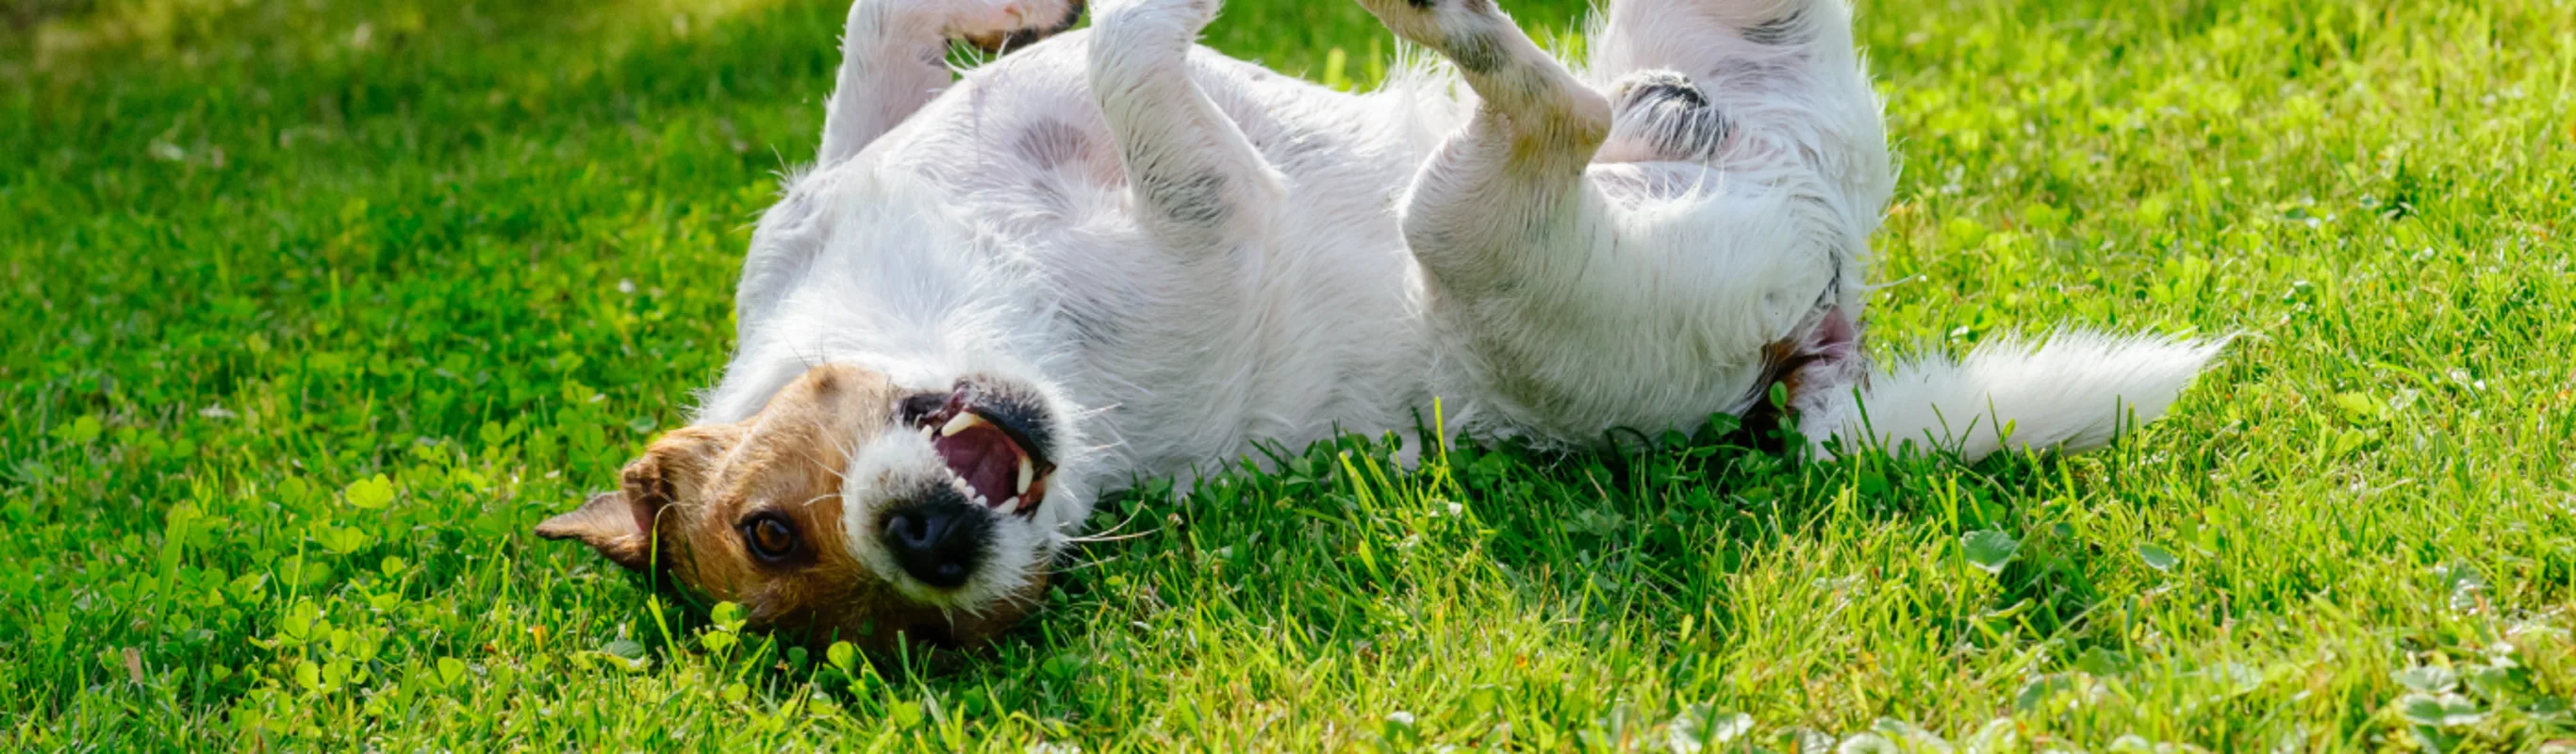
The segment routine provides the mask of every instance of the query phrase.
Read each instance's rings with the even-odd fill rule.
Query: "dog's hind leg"
[[[1140,227],[1158,240],[1178,250],[1225,251],[1261,237],[1284,192],[1281,178],[1227,115],[1201,90],[1187,57],[1193,53],[1195,35],[1217,13],[1217,0],[1112,0],[1096,6],[1088,64],[1090,83],[1119,149]]]
[[[1416,177],[1402,211],[1405,240],[1429,277],[1430,313],[1445,352],[1506,422],[1563,440],[1593,440],[1608,428],[1696,426],[1714,411],[1741,411],[1753,405],[1785,339],[1795,346],[1832,312],[1846,269],[1839,262],[1868,230],[1849,219],[1837,191],[1802,171],[1739,177],[1696,158],[1703,147],[1677,143],[1675,157],[1608,165],[1599,159],[1633,90],[1614,103],[1540,49],[1489,0],[1359,0],[1393,32],[1448,56],[1480,101],[1468,125],[1439,146]],[[1723,138],[1722,120],[1698,129],[1700,138]]]
[[[1893,178],[1878,102],[1853,43],[1850,9],[1844,0],[1612,0],[1592,33],[1591,73],[1613,94],[1617,125],[1598,160],[1605,162],[1691,161],[1710,165],[1742,180],[1777,183],[1771,176],[1819,180],[1853,206],[1875,214],[1891,194]]]
[[[856,153],[938,95],[952,83],[952,73],[945,62],[950,39],[960,39],[990,50],[1037,39],[1072,25],[1082,11],[1079,0],[857,0],[850,8],[842,39],[844,58],[829,102],[817,162],[828,165]]]
[[[1614,75],[1641,69],[1669,69],[1697,78],[1712,78],[1726,73],[1729,67],[1770,64],[1851,70],[1858,68],[1850,27],[1851,12],[1844,0],[1611,0],[1600,23],[1592,32],[1591,57],[1595,69]]]
[[[1892,191],[1893,174],[1877,100],[1854,44],[1847,0],[1612,0],[1591,34],[1592,75],[1613,92],[1615,126],[1596,162],[1634,164],[1640,171],[1667,160],[1710,167],[1731,193],[1776,196],[1783,223],[1780,247],[1824,252],[1836,274],[1814,312],[1780,340],[1766,345],[1766,370],[1759,391],[1775,381],[1789,385],[1793,409],[1808,414],[1846,395],[1867,366],[1861,350],[1867,239]]]

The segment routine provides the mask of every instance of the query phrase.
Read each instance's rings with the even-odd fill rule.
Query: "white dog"
[[[1763,413],[1777,383],[1799,428],[1817,444],[1926,442],[1974,458],[2004,447],[2090,448],[2107,442],[2128,411],[2152,419],[2214,355],[2214,344],[2065,332],[2040,345],[1990,344],[1966,357],[1873,371],[1861,348],[1868,240],[1893,189],[1878,106],[1853,46],[1843,0],[1615,0],[1592,34],[1590,65],[1572,70],[1534,44],[1491,0],[1359,0],[1395,34],[1444,58],[1363,96],[1334,92],[1193,46],[1215,0],[1113,0],[1095,6],[1093,29],[1047,38],[951,81],[948,39],[1043,38],[1077,13],[1065,0],[856,0],[817,161],[759,221],[738,290],[739,350],[692,426],[669,434],[625,471],[623,488],[546,523],[539,534],[582,539],[628,567],[664,570],[713,596],[743,603],[757,621],[882,644],[897,632],[967,641],[1023,615],[1099,491],[1146,474],[1186,477],[1246,456],[1258,441],[1300,445],[1344,431],[1412,430],[1443,410],[1447,428],[1583,445],[1616,428],[1700,427],[1712,412]]]

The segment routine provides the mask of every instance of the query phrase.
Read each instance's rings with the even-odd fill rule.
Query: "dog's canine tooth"
[[[1024,494],[1028,491],[1035,478],[1033,462],[1029,456],[1024,454],[1019,457],[1017,481],[1015,492]]]
[[[1016,511],[1022,505],[1022,497],[1018,495],[1014,495],[1004,501],[999,507],[1008,510]]]
[[[939,433],[941,437],[952,436],[984,421],[973,412],[961,411],[941,428]]]

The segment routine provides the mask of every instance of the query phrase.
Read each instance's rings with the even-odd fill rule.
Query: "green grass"
[[[651,593],[587,551],[527,534],[677,421],[730,349],[730,279],[777,171],[812,154],[841,10],[837,0],[613,0],[605,2],[59,0],[0,15],[0,475],[0,747],[31,749],[1023,749],[1040,740],[1088,749],[1663,748],[1683,733],[1784,752],[1831,740],[2096,750],[2528,749],[2576,737],[2576,440],[2576,216],[2576,7],[2550,1],[1869,2],[1860,21],[1905,169],[1880,249],[1872,323],[1882,355],[2074,322],[2119,329],[2247,333],[2165,421],[2098,455],[1957,464],[1878,457],[1803,466],[1743,448],[1668,440],[1619,460],[1460,447],[1415,473],[1389,467],[1370,440],[1305,451],[1276,474],[1230,476],[1181,501],[1152,489],[1105,507],[1096,524],[1143,536],[1090,545],[1026,627],[969,656],[855,658],[784,652],[705,609]],[[1210,33],[1214,45],[1321,79],[1373,79],[1390,47],[1355,5],[1329,0],[1236,0]],[[1507,1],[1525,22],[1568,33],[1578,1]]]

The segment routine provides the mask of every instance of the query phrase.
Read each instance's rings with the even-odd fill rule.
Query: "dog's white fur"
[[[701,407],[702,423],[750,418],[778,388],[820,362],[864,365],[911,389],[938,390],[966,377],[1004,381],[1043,396],[1061,468],[1035,517],[1002,524],[994,558],[957,594],[907,586],[917,599],[971,609],[1022,584],[1083,522],[1095,493],[1145,475],[1187,477],[1253,453],[1256,441],[1298,446],[1343,431],[1413,430],[1442,407],[1449,428],[1587,444],[1612,428],[1697,427],[1710,413],[1759,409],[1783,355],[1799,357],[1791,408],[1813,441],[1930,442],[1973,458],[2003,448],[2103,445],[2125,417],[2159,414],[2216,351],[2211,343],[2065,332],[2036,345],[2010,341],[1872,373],[1858,347],[1869,239],[1893,186],[1878,106],[1853,45],[1843,0],[1615,0],[1593,31],[1591,64],[1578,74],[1544,52],[1487,0],[1359,0],[1393,31],[1455,63],[1412,66],[1373,94],[1337,94],[1192,45],[1214,0],[1112,0],[1093,7],[1094,26],[1014,51],[955,80],[939,60],[947,37],[1043,27],[1068,15],[1064,0],[857,0],[818,160],[760,220],[738,289],[739,352]],[[874,543],[870,480],[940,461],[918,438],[894,437],[853,454],[846,522],[860,560],[907,584]]]

